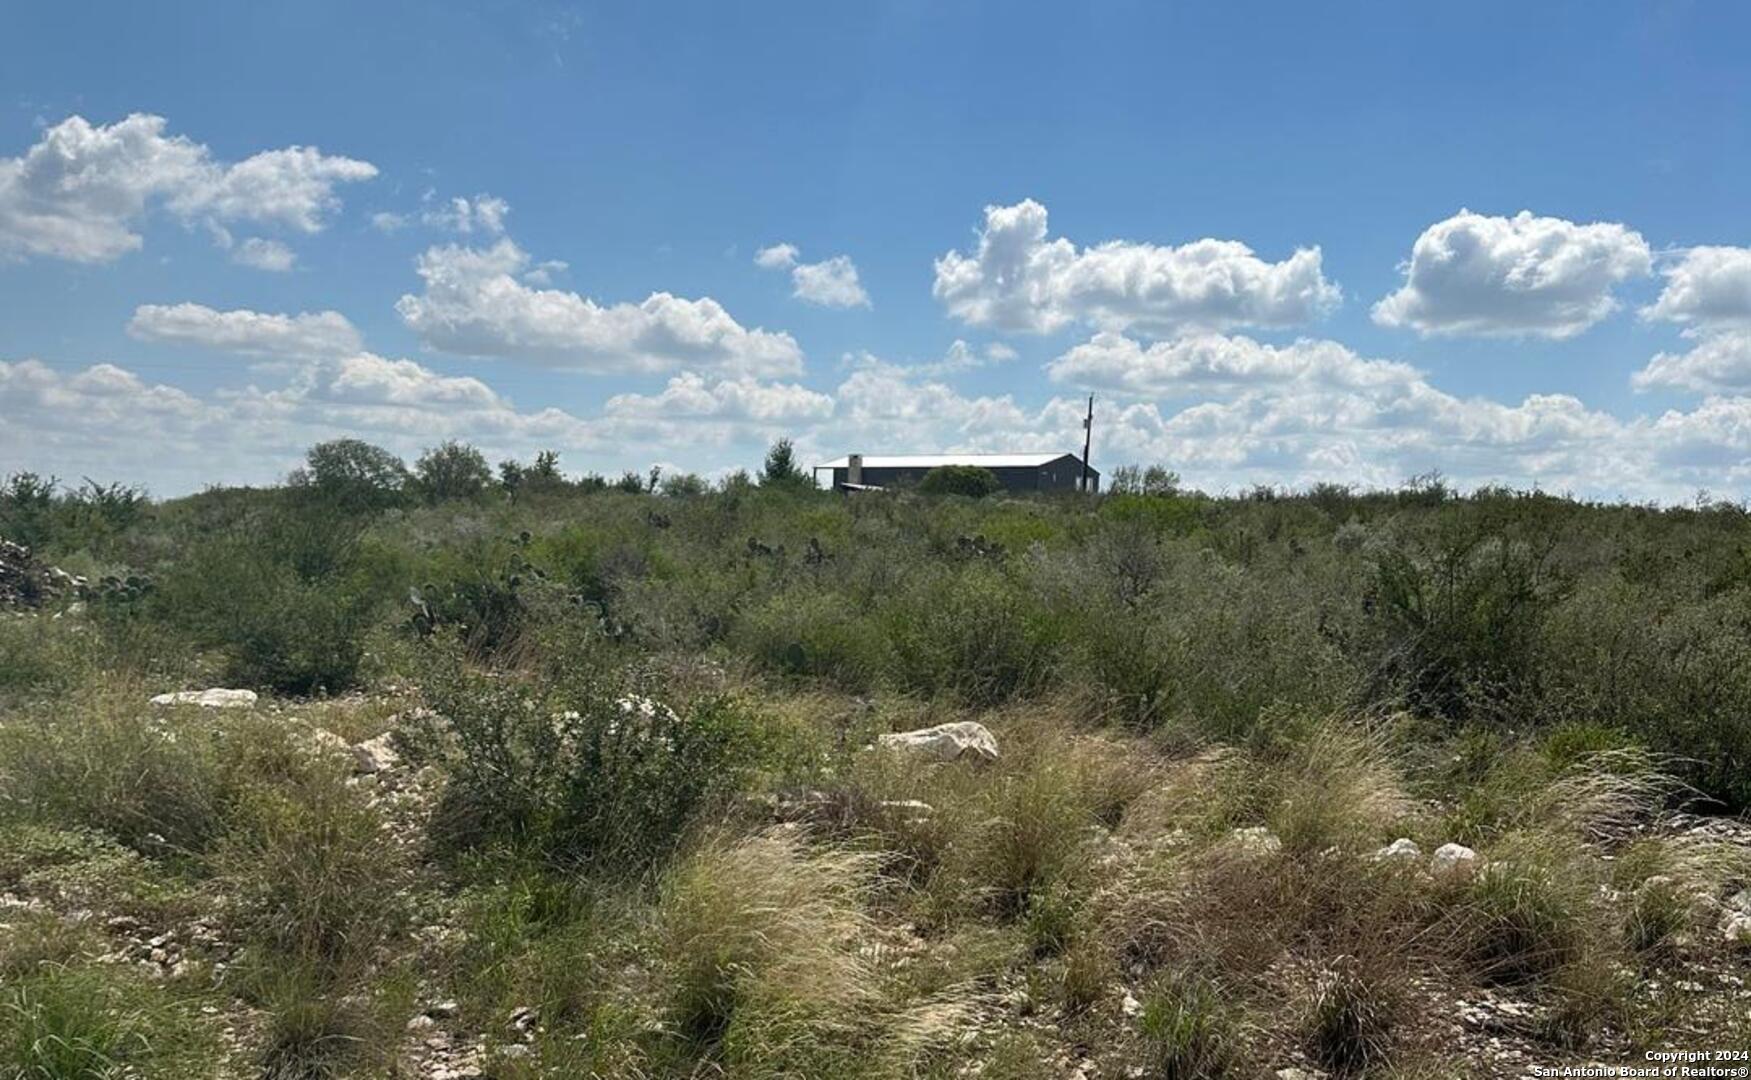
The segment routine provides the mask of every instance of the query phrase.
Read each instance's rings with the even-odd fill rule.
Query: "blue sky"
[[[311,441],[351,433],[407,453],[452,436],[504,457],[553,445],[570,471],[753,466],[772,437],[792,435],[807,454],[1075,448],[1081,395],[1098,395],[1095,465],[1158,460],[1210,490],[1325,480],[1387,485],[1435,467],[1465,484],[1500,482],[1612,498],[1745,497],[1751,481],[1751,64],[1751,14],[1731,3],[1493,5],[998,4],[174,4],[24,5],[0,48],[0,466],[142,483],[161,495],[282,475]]]

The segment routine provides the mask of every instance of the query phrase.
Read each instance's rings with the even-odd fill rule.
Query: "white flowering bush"
[[[508,844],[558,864],[637,873],[670,851],[699,819],[743,783],[771,746],[763,720],[731,697],[711,697],[689,702],[679,709],[642,694],[627,692],[616,677],[585,672],[560,679],[539,680],[477,674],[456,665],[426,684],[427,699],[448,724],[447,770],[451,776],[444,801],[442,839],[459,848]]]

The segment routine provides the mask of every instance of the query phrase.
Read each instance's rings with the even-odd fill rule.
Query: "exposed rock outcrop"
[[[907,732],[879,735],[877,745],[882,748],[909,754],[937,762],[970,761],[985,763],[996,761],[1000,755],[997,742],[991,732],[983,725],[973,721],[960,721]]]
[[[187,690],[156,695],[149,700],[152,705],[162,707],[185,706],[198,706],[206,708],[254,708],[259,696],[253,691],[245,689],[211,688],[204,690]]]

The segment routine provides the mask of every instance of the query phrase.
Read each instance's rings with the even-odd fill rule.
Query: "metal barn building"
[[[961,454],[884,456],[853,454],[815,466],[816,470],[831,470],[833,487],[839,491],[915,485],[933,468],[949,465],[981,467],[992,472],[1006,490],[1015,492],[1056,491],[1074,492],[1080,489],[1083,467],[1081,458],[1071,453],[1039,453],[1035,454]],[[1100,474],[1090,467],[1087,471],[1090,492],[1098,491]]]

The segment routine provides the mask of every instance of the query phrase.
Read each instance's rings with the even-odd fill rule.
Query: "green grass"
[[[96,967],[45,965],[9,979],[0,990],[0,1075],[38,1080],[109,1080],[132,1076],[172,1078],[218,1075],[219,1063],[210,1034],[203,1029],[190,1005],[172,993],[128,974]]]
[[[1148,990],[1138,1022],[1143,1074],[1157,1080],[1195,1080],[1233,1075],[1239,1068],[1244,1036],[1236,1008],[1226,999],[1219,984],[1195,975],[1166,976]]]

